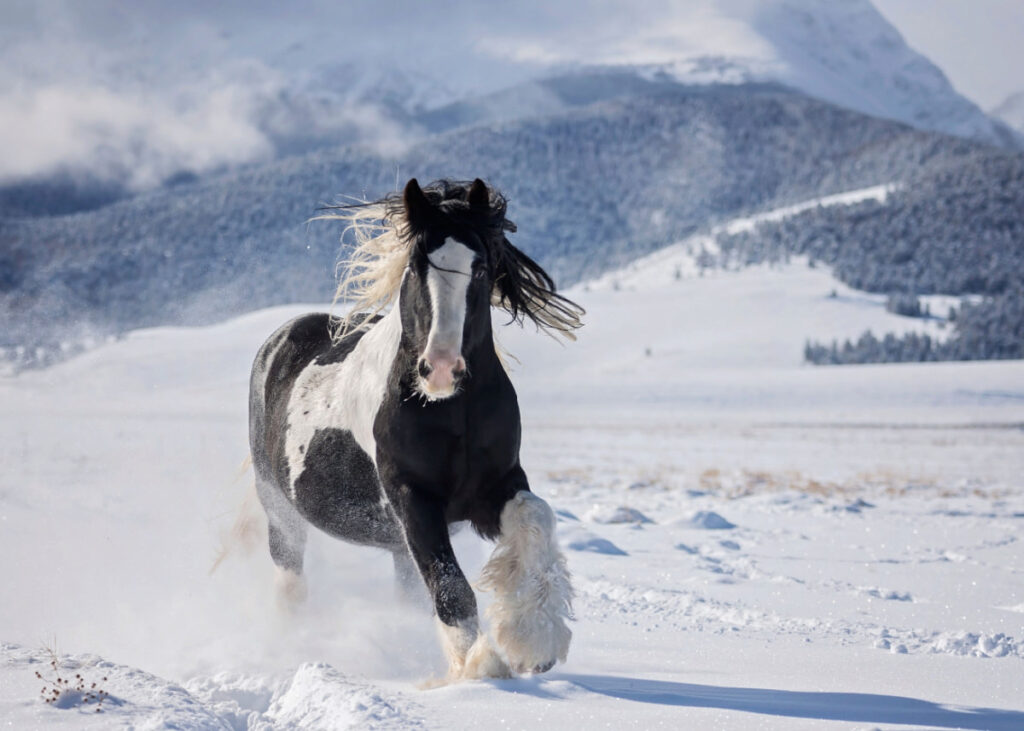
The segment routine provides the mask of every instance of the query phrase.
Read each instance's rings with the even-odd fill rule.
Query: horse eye
[[[481,267],[476,269],[473,273],[473,279],[484,279],[487,273],[485,268]]]

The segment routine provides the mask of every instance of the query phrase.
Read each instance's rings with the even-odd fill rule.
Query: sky
[[[874,4],[901,33],[911,46],[928,57],[944,71],[956,89],[988,112],[1012,93],[1024,90],[1024,0],[874,0]]]

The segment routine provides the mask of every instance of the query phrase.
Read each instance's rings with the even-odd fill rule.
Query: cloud
[[[325,144],[357,141],[394,153],[408,134],[377,100],[358,97],[345,88],[323,90],[313,71],[331,57],[332,44],[321,34],[334,26],[324,17],[320,26],[297,12],[291,24],[269,11],[251,18],[246,7],[218,6],[206,14],[198,4],[172,12],[160,4],[93,3],[87,13],[79,3],[41,1],[40,7],[16,2],[0,9],[0,139],[5,140],[5,153],[0,158],[0,184],[66,175],[110,182],[135,190],[151,188],[182,172],[204,173]]]
[[[53,85],[11,92],[0,98],[0,138],[13,141],[0,161],[0,181],[37,177],[62,172],[81,172],[100,179],[117,180],[134,189],[150,187],[183,170],[202,172],[219,167],[269,157],[272,151],[269,140],[252,122],[253,99],[251,90],[233,86],[174,93],[117,92],[99,85]]]

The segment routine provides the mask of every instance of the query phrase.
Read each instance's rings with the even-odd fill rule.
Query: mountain
[[[751,26],[772,50],[760,60],[767,68],[763,73],[821,99],[871,115],[898,120],[922,129],[938,131],[1020,149],[1024,147],[1024,139],[956,92],[943,72],[923,55],[910,48],[900,34],[868,0],[791,0],[754,4],[741,1],[726,5],[753,8]]]
[[[991,110],[990,115],[1001,120],[1011,127],[1024,134],[1024,91],[1019,91],[1009,96],[999,105]]]
[[[684,85],[665,83],[538,118],[480,124],[430,136],[395,157],[362,146],[322,150],[146,193],[91,212],[68,216],[0,221],[0,312],[9,326],[0,345],[58,345],[88,333],[103,334],[167,322],[202,323],[269,304],[328,299],[334,285],[333,268],[339,253],[339,228],[326,222],[306,223],[317,206],[342,194],[375,198],[410,177],[483,177],[510,195],[510,217],[520,225],[514,241],[541,262],[566,286],[676,241],[722,219],[868,186],[904,182],[933,196],[932,226],[952,225],[953,202],[967,193],[977,202],[968,221],[972,231],[984,236],[1006,225],[1004,199],[1013,198],[1024,155],[859,114],[774,85]],[[964,186],[943,184],[941,176],[960,169],[981,171]],[[587,76],[585,85],[606,89],[619,83],[617,74]],[[908,223],[898,217],[880,224],[883,236]],[[968,260],[980,240],[965,239],[960,254]],[[986,176],[983,171],[994,165],[1006,168],[1003,176]],[[910,251],[910,261],[931,265]]]
[[[1019,146],[1021,137],[958,94],[936,66],[913,50],[868,0],[645,0],[627,5],[521,0],[502,9],[499,23],[491,6],[456,1],[441,8],[399,1],[384,9],[369,0],[340,4],[312,0],[301,12],[289,12],[275,4],[190,4],[172,14],[160,5],[99,1],[88,6],[59,2],[51,12],[0,10],[0,137],[13,141],[0,163],[0,216],[25,217],[91,209],[139,192],[341,144],[363,144],[392,155],[427,135],[465,124],[520,119],[561,112],[598,93],[618,95],[622,88],[599,90],[586,85],[596,69],[659,83],[706,84],[779,83],[850,110],[1003,146]],[[544,79],[574,76],[580,80],[554,88]]]
[[[95,73],[114,79],[111,89],[96,93],[88,70],[64,63],[71,80],[82,84],[70,98],[48,85],[46,68],[31,68],[61,123],[47,130],[46,161],[68,152],[87,172],[65,163],[44,175],[0,182],[0,314],[7,323],[0,344],[21,363],[44,362],[88,339],[164,323],[201,323],[272,304],[329,298],[340,231],[326,222],[308,223],[319,205],[345,195],[374,199],[408,179],[484,177],[509,195],[518,244],[566,284],[590,278],[732,218],[872,186],[895,186],[889,201],[799,218],[814,234],[735,242],[736,261],[755,260],[765,250],[809,253],[833,264],[846,282],[878,291],[1002,294],[997,275],[1012,276],[1019,270],[1021,156],[1014,135],[955,93],[939,69],[911,49],[867,0],[733,0],[672,5],[651,0],[630,8],[609,6],[587,14],[571,3],[548,8],[544,24],[514,5],[501,25],[487,24],[476,6],[451,17],[430,46],[421,33],[427,9],[416,6],[389,29],[395,38],[409,32],[409,46],[385,58],[375,46],[381,18],[358,3],[344,10],[345,44],[331,43],[331,7],[324,5],[302,22],[270,12],[238,18],[231,6],[218,6],[200,31],[175,16],[127,42],[87,23],[93,42],[119,40]],[[35,139],[10,146],[19,169],[31,169]],[[9,45],[4,52],[25,63],[48,57]],[[90,127],[77,135],[81,100],[90,101]],[[37,106],[12,104],[0,127]],[[153,7],[134,5],[125,12],[147,22]]]

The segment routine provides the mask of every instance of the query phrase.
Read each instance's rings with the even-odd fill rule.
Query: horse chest
[[[488,482],[510,470],[518,461],[519,437],[519,416],[514,401],[484,401],[463,397],[444,402],[427,404],[403,403],[392,409],[384,408],[375,429],[377,440],[378,462],[386,473],[393,474],[395,479],[448,499],[458,495],[485,489]]]

